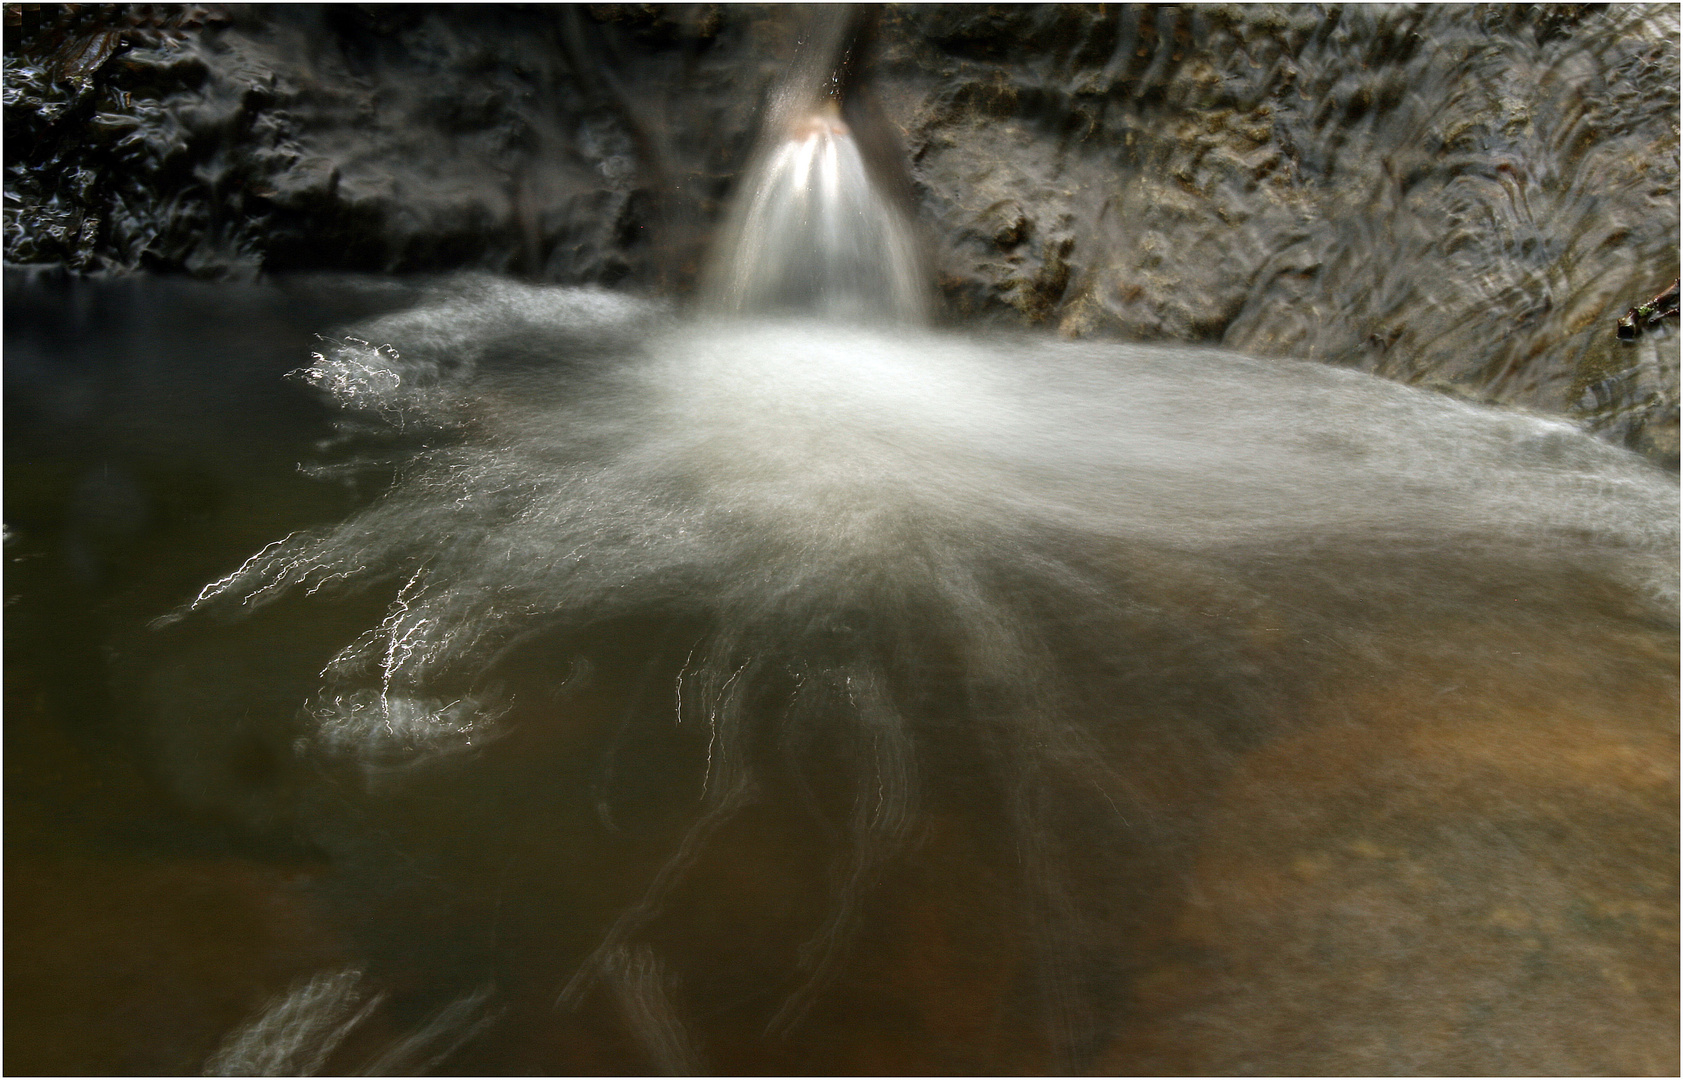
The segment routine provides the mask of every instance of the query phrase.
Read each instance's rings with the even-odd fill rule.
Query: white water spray
[[[826,103],[795,121],[748,172],[748,184],[735,207],[709,273],[707,304],[718,312],[735,315],[795,311],[858,320],[921,322],[928,317],[927,278],[913,225],[904,209],[874,184],[857,142],[833,103]]]

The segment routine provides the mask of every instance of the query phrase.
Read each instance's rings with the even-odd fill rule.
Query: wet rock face
[[[1639,9],[1342,8],[1227,6],[1106,11],[1081,8],[899,8],[885,15],[883,85],[908,141],[925,209],[937,226],[942,282],[956,310],[1050,323],[1066,334],[1209,341],[1263,355],[1294,355],[1332,362],[1474,398],[1567,413],[1675,468],[1677,453],[1676,334],[1631,347],[1617,343],[1617,318],[1675,278],[1678,229],[1676,12]]]
[[[1678,275],[1678,18],[1675,8],[999,6],[889,6],[877,12],[860,52],[857,110],[902,145],[948,308],[957,319],[1043,324],[1065,334],[1212,342],[1261,354],[1311,357],[1466,396],[1567,414],[1663,463],[1677,464],[1678,338],[1668,325],[1628,345],[1616,340],[1617,319]],[[537,279],[680,292],[692,287],[711,229],[748,154],[760,105],[810,24],[798,9],[752,6],[235,7],[13,5],[6,30],[6,261],[91,271],[143,269],[231,279],[304,268],[392,272],[486,269]]]
[[[7,47],[7,260],[26,263],[60,262],[76,270],[151,269],[235,278],[302,268],[397,272],[479,268],[554,280],[613,282],[636,274],[654,281],[651,228],[667,195],[695,198],[702,218],[714,213],[758,103],[753,93],[721,93],[722,74],[705,59],[723,31],[720,22],[644,14],[627,28],[622,12],[490,7],[465,16],[437,8],[280,6],[260,14],[241,8],[16,12]],[[648,86],[695,90],[702,101],[684,117],[707,133],[707,150],[673,186],[638,110],[662,105],[640,94]],[[117,45],[82,62],[88,39]],[[743,42],[730,42],[720,53],[742,53]]]

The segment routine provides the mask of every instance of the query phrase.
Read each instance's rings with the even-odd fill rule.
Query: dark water
[[[366,309],[319,291],[314,299],[269,292],[159,284],[35,287],[9,277],[6,298],[6,641],[8,1069],[73,1073],[194,1072],[222,1035],[278,985],[336,955],[331,935],[314,929],[302,888],[319,865],[319,855],[286,831],[248,827],[252,817],[171,768],[159,745],[170,731],[142,709],[133,683],[116,676],[146,620],[277,526],[342,513],[352,502],[299,476],[294,465],[310,439],[327,433],[319,408],[280,379],[313,342],[312,328]],[[234,734],[197,753],[244,752],[246,786],[261,788],[267,750]]]
[[[430,284],[319,278],[254,289],[160,282],[60,285],[9,280],[6,299],[7,1061],[9,1072],[926,1072],[1667,1071],[1676,1059],[1676,479],[1558,422],[1484,409],[1327,368],[1194,350],[1082,344],[796,318],[716,323],[622,296],[477,279]]]

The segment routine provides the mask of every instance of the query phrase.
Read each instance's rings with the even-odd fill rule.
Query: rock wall
[[[1067,335],[1206,341],[1261,354],[1306,356],[1465,396],[1561,413],[1676,468],[1679,340],[1670,324],[1621,344],[1616,320],[1678,276],[1679,23],[1676,7],[944,6],[877,8],[856,50],[855,117],[901,145],[950,314],[966,323],[1041,324]],[[820,15],[804,9],[749,5],[323,6],[8,5],[5,77],[5,260],[84,273],[148,271],[234,279],[303,269],[406,273],[468,269],[681,294],[693,286],[709,236],[749,151],[760,107]]]
[[[886,15],[883,86],[914,157],[926,219],[937,223],[945,289],[958,310],[1052,323],[1063,333],[1214,341],[1253,353],[1312,357],[1478,399],[1568,413],[1659,460],[1677,461],[1677,337],[1620,347],[1616,320],[1676,278],[1678,234],[1677,10],[1438,6],[1320,6],[1141,8],[1117,15],[1086,8],[899,8]]]
[[[665,14],[535,7],[315,6],[85,9],[14,13],[6,69],[7,196],[6,257],[14,263],[60,262],[74,270],[177,270],[215,279],[319,269],[398,273],[476,268],[553,281],[666,284],[654,247],[673,239],[656,227],[667,219],[707,221],[715,217],[758,106],[757,92],[774,74],[770,55],[763,78],[734,86],[731,63],[757,57],[759,20],[688,12],[688,23]],[[682,161],[681,194],[697,193],[687,215],[658,204],[672,159]],[[662,115],[682,95],[684,115]]]

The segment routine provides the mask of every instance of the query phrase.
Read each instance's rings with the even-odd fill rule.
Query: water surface
[[[1327,367],[1185,348],[1078,343],[811,315],[705,318],[623,295],[469,278],[427,284],[338,279],[250,289],[159,283],[11,285],[7,298],[8,1064],[14,1071],[546,1072],[1241,1071],[1254,1059],[1288,1067],[1639,1071],[1663,1060],[1676,974],[1651,963],[1675,907],[1676,479],[1557,420],[1487,409]]]

